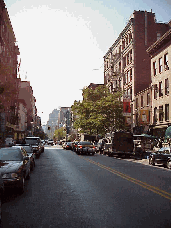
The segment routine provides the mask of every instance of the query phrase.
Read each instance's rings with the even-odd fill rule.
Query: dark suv
[[[37,158],[39,157],[42,151],[42,146],[40,137],[30,136],[32,137],[26,137],[25,139],[25,143],[31,145],[35,154]]]

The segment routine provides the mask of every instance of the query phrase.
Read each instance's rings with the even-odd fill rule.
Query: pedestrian
[[[160,137],[159,142],[159,148],[162,148],[162,139]]]

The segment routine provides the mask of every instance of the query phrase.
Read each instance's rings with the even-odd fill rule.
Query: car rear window
[[[0,151],[0,160],[3,161],[21,161],[23,160],[23,156],[19,148],[8,148],[10,149],[5,148],[1,148]]]
[[[82,145],[94,145],[90,142],[86,141],[83,141],[78,144]]]

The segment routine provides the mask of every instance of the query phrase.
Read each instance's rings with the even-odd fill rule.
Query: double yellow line
[[[171,200],[171,193],[165,191],[157,187],[150,185],[145,182],[143,182],[134,178],[131,177],[114,169],[101,164],[90,159],[82,157],[82,156],[79,157],[95,165],[99,166],[99,167],[104,169],[120,177],[129,181],[138,185],[163,197],[167,199]]]

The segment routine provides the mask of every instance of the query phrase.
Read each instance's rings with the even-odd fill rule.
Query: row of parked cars
[[[102,141],[99,140],[99,142],[95,144],[87,141],[64,142],[62,145],[63,148],[67,150],[68,149],[69,149],[76,152],[78,154],[90,154],[94,155],[97,152],[104,154],[104,140]],[[155,164],[159,164],[169,169],[171,168],[171,147],[169,146],[164,146],[166,147],[159,148],[155,151],[147,151],[143,154],[147,156],[148,155],[149,160],[149,164],[154,166]]]
[[[4,147],[0,148],[0,162],[1,182],[1,195],[4,190],[8,189],[12,189],[16,188],[20,194],[24,192],[25,184],[25,180],[29,179],[30,177],[31,172],[34,168],[36,164],[36,158],[39,158],[42,152],[43,154],[44,150],[44,146],[41,143],[41,141],[39,137],[26,137],[24,142],[21,144],[16,144],[8,147]]]
[[[63,149],[67,149],[65,150],[69,149],[76,152],[78,154],[89,154],[93,155],[97,152],[97,148],[96,148],[95,144],[92,143],[88,141],[77,141],[75,142],[64,142],[62,145]]]

